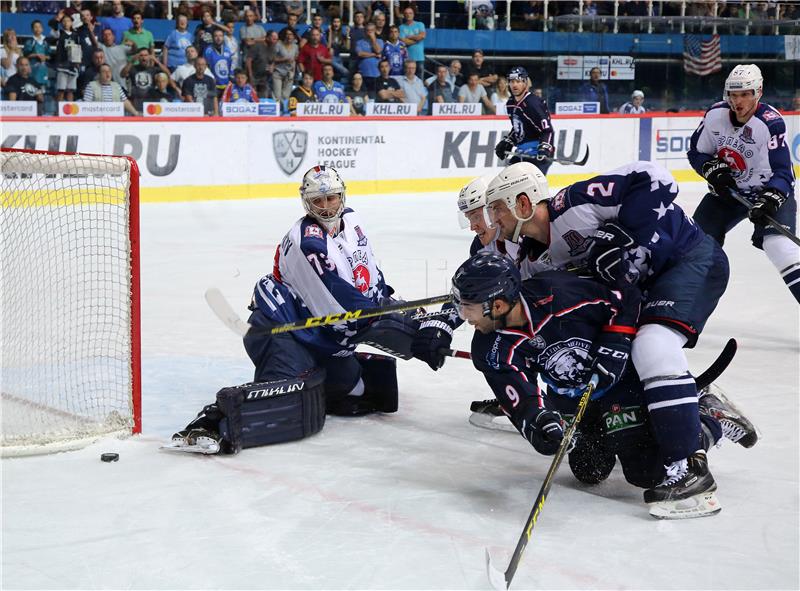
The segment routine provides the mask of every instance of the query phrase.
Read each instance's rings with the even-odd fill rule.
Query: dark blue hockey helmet
[[[527,71],[524,67],[520,66],[516,66],[511,69],[507,77],[507,81],[517,80],[521,80],[525,81],[529,79],[529,76]]]
[[[458,310],[462,304],[484,304],[484,315],[488,315],[492,304],[495,299],[501,298],[512,304],[518,300],[522,281],[519,269],[509,257],[491,252],[479,252],[463,263],[457,270],[452,279],[452,290],[453,302]]]

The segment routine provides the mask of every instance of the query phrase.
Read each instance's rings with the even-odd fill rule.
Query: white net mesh
[[[131,246],[129,237],[131,164],[121,158],[3,152],[0,156],[0,417],[3,455],[17,455],[75,447],[77,442],[116,432],[132,430],[133,422],[131,315]]]

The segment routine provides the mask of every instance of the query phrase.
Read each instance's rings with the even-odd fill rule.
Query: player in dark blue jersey
[[[389,303],[393,291],[385,282],[362,221],[345,203],[345,185],[335,169],[317,165],[305,173],[300,189],[306,215],[298,219],[276,249],[273,272],[260,279],[253,290],[248,323],[254,328],[244,336],[244,346],[255,367],[254,383],[221,390],[215,404],[207,406],[193,422],[173,437],[172,449],[210,453],[285,441],[313,434],[323,427],[325,413],[347,416],[397,411],[397,385],[394,358],[353,353],[358,342],[369,342],[396,351],[409,350],[417,322],[401,315],[388,315],[376,320],[353,320],[335,325],[271,334],[272,327],[313,317],[370,309]]]
[[[574,414],[577,398],[593,374],[599,381],[570,463],[576,476],[587,483],[604,479],[614,466],[614,455],[618,455],[628,482],[648,489],[644,500],[651,504],[651,513],[660,517],[674,517],[675,501],[693,508],[681,516],[699,516],[720,510],[713,497],[714,481],[709,472],[704,453],[694,454],[682,469],[693,478],[681,478],[678,486],[658,486],[668,475],[666,454],[650,433],[651,422],[644,409],[642,384],[628,363],[641,296],[635,287],[620,292],[565,271],[546,271],[522,282],[518,269],[508,258],[494,253],[478,253],[459,267],[453,278],[453,298],[460,315],[476,328],[471,350],[474,366],[482,372],[514,426],[541,454],[554,454],[564,434],[560,413]],[[758,439],[753,426],[719,398],[704,397],[702,420],[703,429],[697,433],[696,448],[705,450],[725,436],[749,448]],[[596,424],[603,416],[611,421],[607,430]],[[549,386],[545,394],[537,385],[537,375]],[[614,421],[624,421],[626,429],[615,429]],[[619,407],[624,407],[629,415],[620,414]]]
[[[512,126],[511,132],[498,143],[495,149],[497,157],[503,160],[515,146],[518,153],[535,159],[536,165],[545,175],[552,163],[554,152],[553,140],[554,134],[548,109],[546,103],[529,91],[529,75],[524,67],[513,67],[507,77],[512,96],[508,99],[506,107]],[[509,163],[520,162],[519,158],[513,157]]]
[[[797,206],[795,196],[795,181],[785,122],[780,113],[769,105],[761,102],[763,79],[759,67],[752,64],[736,66],[726,79],[724,93],[726,100],[711,107],[692,136],[687,156],[693,168],[708,181],[711,190],[703,199],[693,215],[695,222],[722,245],[729,230],[749,216],[754,226],[752,244],[763,250],[781,276],[796,300],[800,302],[800,247],[766,223],[765,216],[770,216],[792,233],[796,232]],[[730,196],[730,191],[735,191],[749,199],[754,206],[750,210]]]
[[[566,187],[550,199],[546,179],[535,166],[524,162],[509,166],[490,183],[486,197],[491,219],[499,227],[505,238],[517,241],[523,236],[547,248],[542,261],[555,268],[585,267],[605,284],[619,288],[636,284],[646,293],[632,354],[634,365],[644,384],[644,393],[655,437],[667,460],[679,468],[695,455],[700,426],[696,387],[683,348],[693,346],[727,285],[729,270],[727,258],[717,243],[695,226],[674,201],[678,193],[677,184],[666,169],[648,162],[638,162]]]

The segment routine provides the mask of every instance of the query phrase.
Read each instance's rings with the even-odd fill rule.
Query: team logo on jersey
[[[762,116],[765,121],[775,120],[780,118],[780,114],[774,111],[770,110],[765,110]]]
[[[733,172],[735,176],[739,176],[747,170],[747,165],[743,156],[738,152],[730,148],[725,147],[719,150],[718,157],[723,161],[727,163],[729,167]]]
[[[369,290],[370,284],[370,273],[368,267],[363,264],[358,264],[353,270],[354,285],[363,295]]]
[[[353,228],[357,236],[357,245],[363,247],[367,245],[367,239],[360,227],[357,225]]]
[[[552,198],[551,202],[551,206],[555,211],[559,212],[564,208],[565,204],[567,189],[563,189]]]
[[[562,238],[570,248],[569,252],[570,256],[576,256],[588,251],[593,241],[591,237],[585,237],[577,231],[573,229],[568,231],[562,235]]]
[[[499,352],[499,348],[501,340],[501,336],[497,335],[489,351],[486,355],[486,361],[489,366],[496,370],[500,368]]]
[[[752,129],[746,124],[742,129],[740,136],[740,140],[744,143],[751,144],[756,143],[752,136]]]
[[[542,349],[546,347],[546,341],[542,336],[537,334],[534,338],[528,340],[528,345],[534,348]]]
[[[573,338],[548,346],[538,357],[539,365],[545,368],[545,372],[551,376],[560,385],[577,386],[582,383],[591,365],[591,359],[588,353],[592,342],[579,338]]]
[[[307,148],[307,132],[300,130],[283,130],[272,133],[273,150],[276,161],[280,168],[287,176],[292,174],[298,169],[302,162]]]
[[[318,238],[322,239],[324,236],[322,229],[316,224],[311,224],[306,227],[304,234],[304,237]]]

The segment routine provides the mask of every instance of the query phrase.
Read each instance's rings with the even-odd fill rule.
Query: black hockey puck
[[[101,454],[101,461],[106,462],[114,462],[119,460],[119,454],[117,453],[105,453]]]

